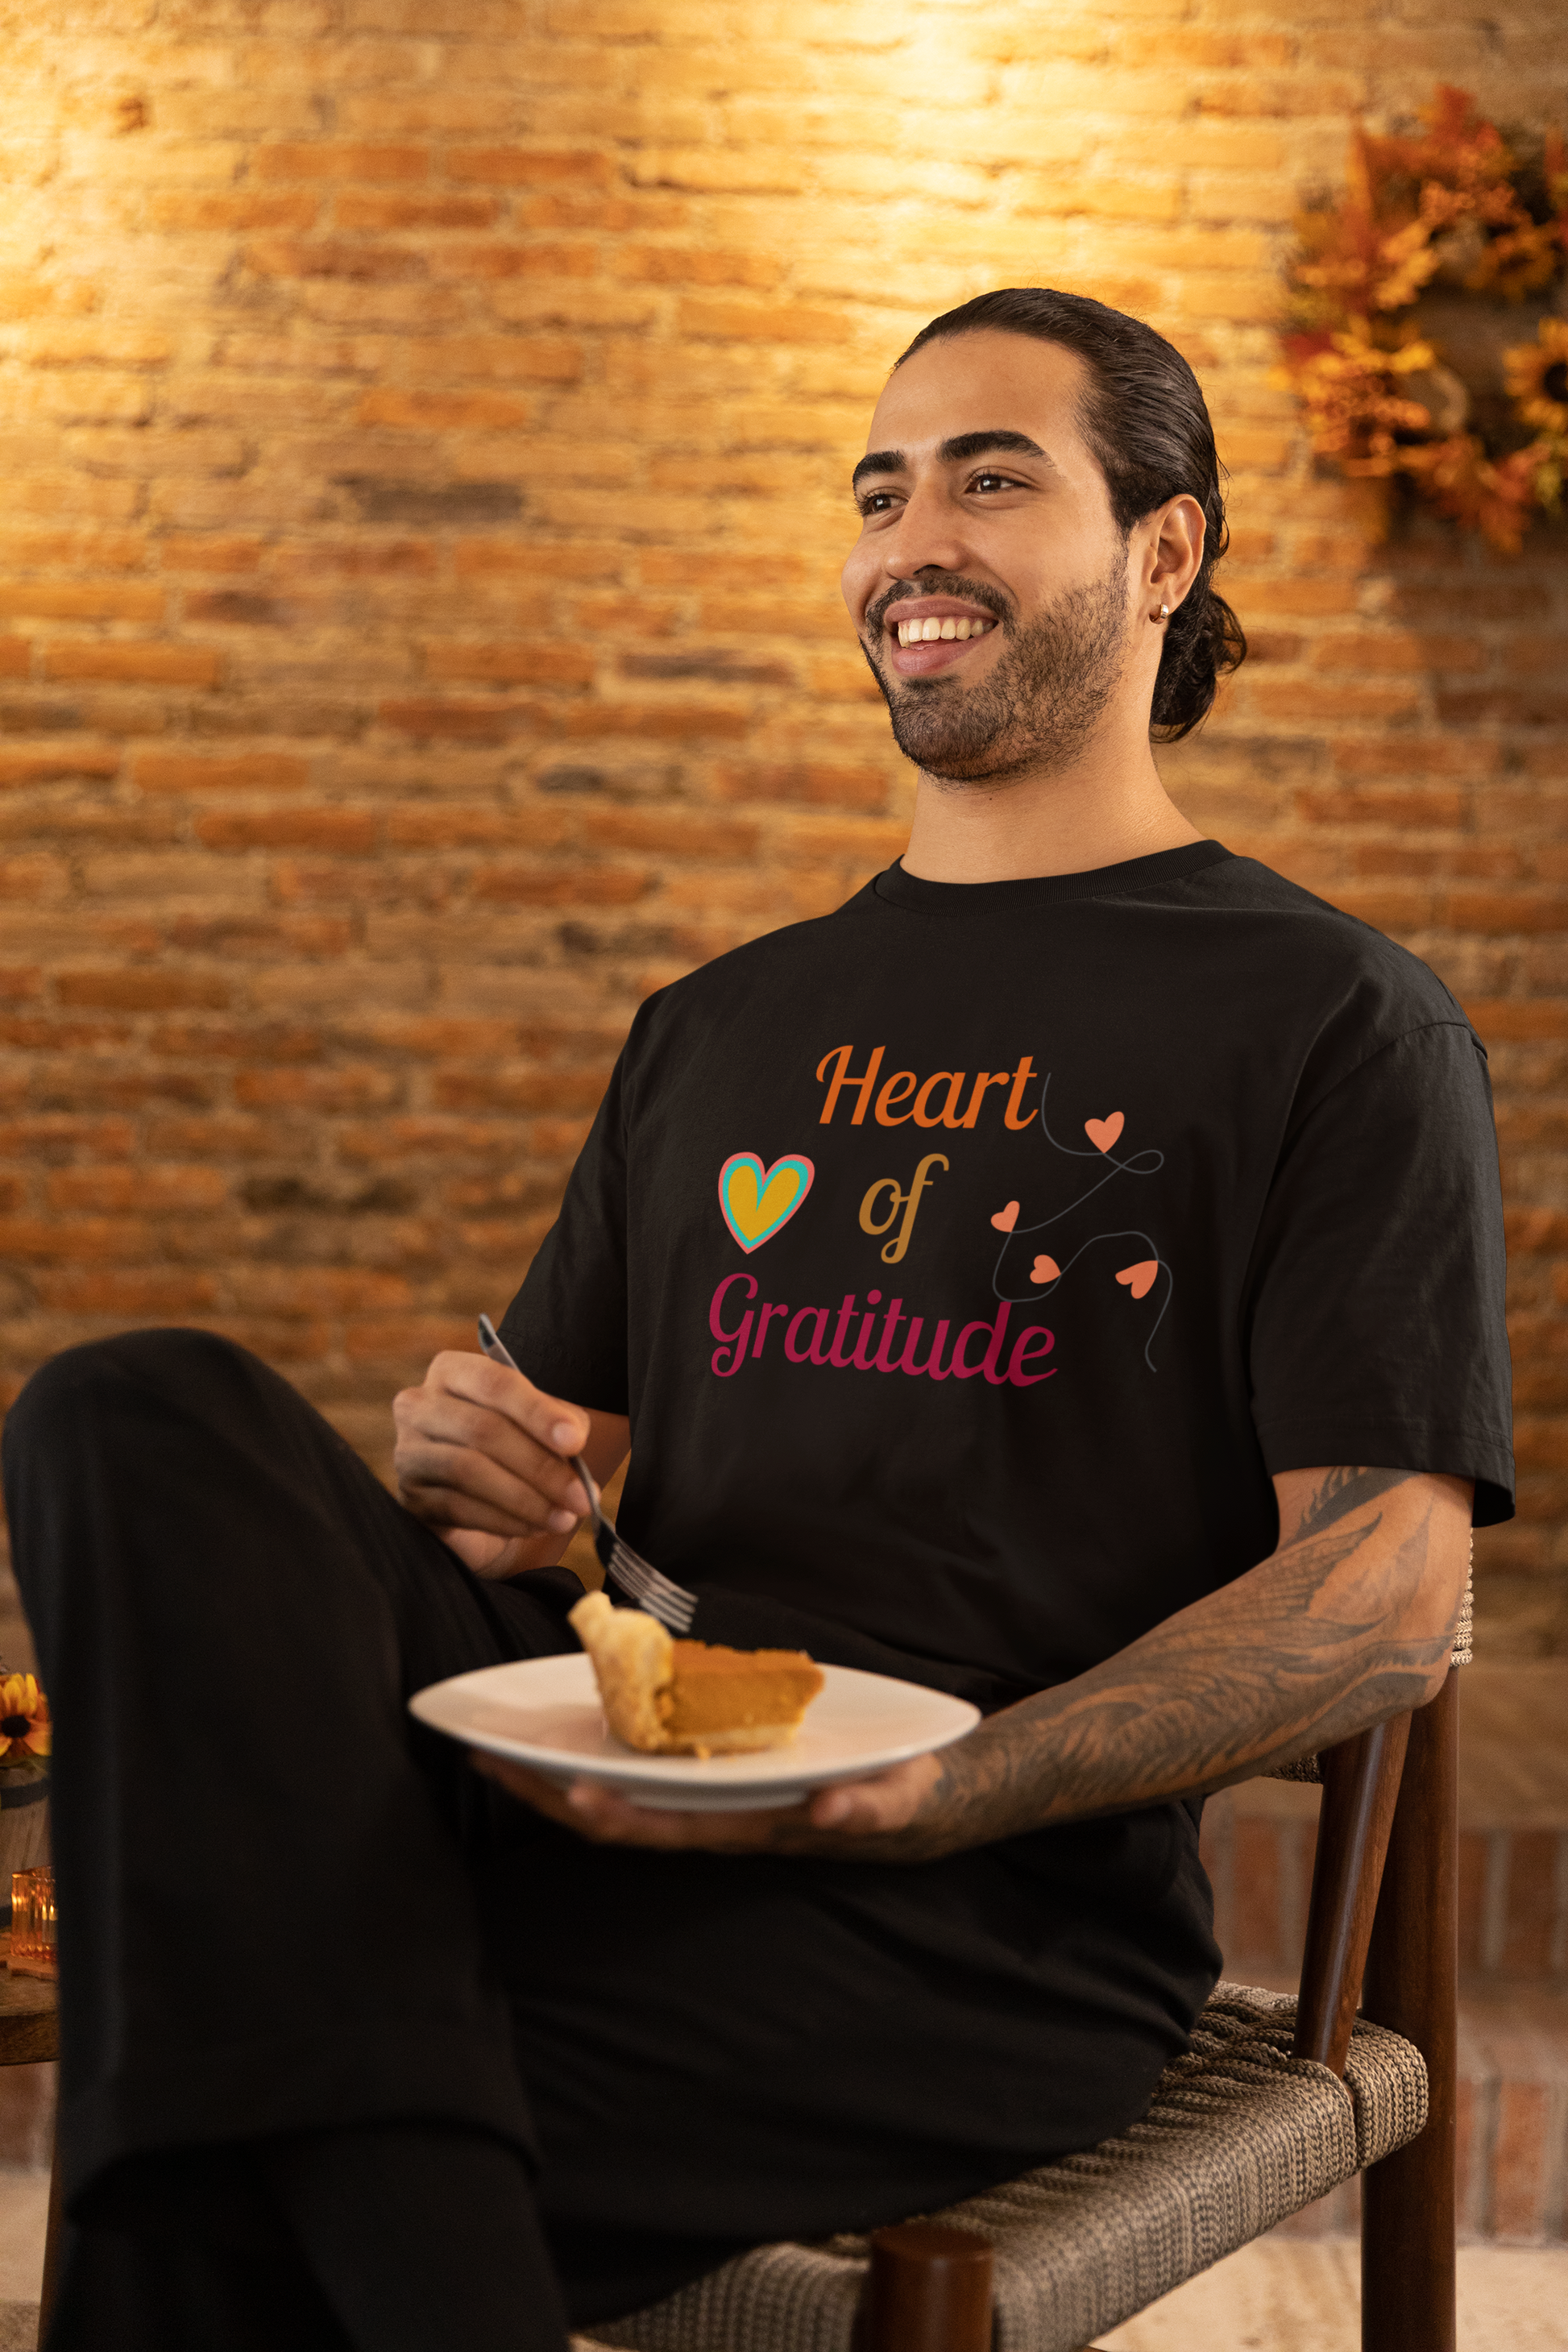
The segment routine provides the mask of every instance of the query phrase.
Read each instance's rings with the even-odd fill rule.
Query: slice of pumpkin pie
[[[803,1652],[780,1649],[748,1651],[674,1637],[655,1618],[638,1610],[616,1608],[601,1591],[577,1602],[568,1616],[593,1664],[610,1731],[630,1747],[647,1752],[690,1753],[700,1757],[773,1748],[792,1743],[808,1706],[824,1685],[823,1671]]]

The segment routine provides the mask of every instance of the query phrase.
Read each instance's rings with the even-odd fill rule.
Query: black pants
[[[531,2168],[539,2220],[574,2325],[632,2311],[754,2242],[862,2227],[936,2207],[1122,2127],[1184,2041],[1217,1969],[1193,1821],[1179,1805],[1032,1835],[911,1868],[593,1848],[510,1801],[405,1710],[412,1691],[455,1672],[576,1647],[563,1617],[579,1588],[564,1570],[487,1585],[390,1498],[330,1426],[258,1360],[207,1334],[139,1332],[58,1357],[30,1381],[7,1421],[5,1462],[18,1573],[56,1715],[55,1840],[62,1917],[62,2161],[72,2232],[56,2352],[143,2352],[122,2312],[153,2288],[128,2283],[129,2244],[159,2212],[205,2210],[205,2244],[268,2268],[253,2156],[302,2135],[382,2124],[489,2136]],[[146,2338],[147,2352],[230,2352],[211,2318]],[[222,2296],[188,2266],[183,2286],[195,2310]]]
[[[61,2158],[71,2231],[56,2344],[96,2351],[147,2341],[191,2347],[310,2342],[312,2288],[246,2148],[343,2124],[417,2121],[497,2136],[537,2170],[538,2139],[518,2067],[511,2006],[486,1942],[484,1884],[516,1844],[518,1808],[470,1771],[460,1750],[406,1717],[405,1697],[424,1684],[468,1668],[577,1646],[563,1617],[582,1589],[567,1570],[487,1586],[390,1496],[328,1423],[254,1357],[204,1334],[149,1331],[60,1356],[29,1384],[7,1424],[5,1459],[17,1571],[55,1710],[54,1847],[63,1916]],[[594,2232],[560,2228],[553,2247],[574,2318],[627,2311],[725,2258],[738,2242],[610,2226]]]

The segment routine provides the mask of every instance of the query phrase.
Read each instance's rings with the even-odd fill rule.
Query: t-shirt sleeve
[[[623,1054],[566,1187],[559,1216],[539,1248],[523,1283],[503,1316],[500,1333],[521,1370],[545,1391],[583,1407],[626,1415],[628,1407],[626,1154],[625,1127],[626,1059]]]
[[[1510,1518],[1513,1502],[1502,1205],[1485,1055],[1462,1022],[1436,1022],[1409,1032],[1367,1058],[1301,1110],[1287,1136],[1253,1254],[1245,1304],[1254,1418],[1269,1473],[1350,1462],[1474,1479],[1476,1526]]]

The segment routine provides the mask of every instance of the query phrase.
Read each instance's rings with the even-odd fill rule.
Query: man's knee
[[[68,1454],[89,1416],[124,1396],[129,1389],[153,1390],[166,1397],[208,1398],[239,1376],[247,1376],[258,1362],[246,1350],[216,1334],[189,1328],[173,1328],[137,1330],[68,1349],[48,1360],[27,1381],[6,1416],[4,1439],[5,1465],[9,1472],[24,1454],[43,1448]]]

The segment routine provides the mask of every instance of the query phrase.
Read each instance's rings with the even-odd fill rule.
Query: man
[[[1195,725],[1242,647],[1211,579],[1224,529],[1213,436],[1195,381],[1160,337],[1091,301],[1026,289],[983,298],[930,327],[892,373],[855,477],[862,532],[844,572],[848,608],[920,784],[908,854],[835,916],[753,942],[643,1007],[551,1234],[501,1327],[521,1370],[447,1353],[397,1403],[401,1511],[283,1384],[238,1351],[195,1335],[144,1334],[57,1360],[16,1408],[9,1453],[19,1567],[58,1717],[68,2181],[76,2220],[55,2347],[258,2347],[287,2314],[294,2346],[559,2347],[563,2324],[627,2312],[755,2241],[870,2225],[971,2191],[1124,2126],[1182,2043],[1218,1969],[1196,1840],[1199,1794],[1429,1700],[1443,1680],[1470,1528],[1510,1510],[1500,1206],[1482,1052],[1448,992],[1401,950],[1191,828],[1163,793],[1149,742]],[[698,1595],[698,1638],[789,1643],[973,1696],[986,1720],[957,1746],[776,1814],[660,1814],[486,1761],[482,1782],[401,1713],[407,1692],[460,1668],[573,1646],[561,1553],[586,1503],[567,1456],[607,1477],[637,1433],[621,1521],[634,1545]]]

